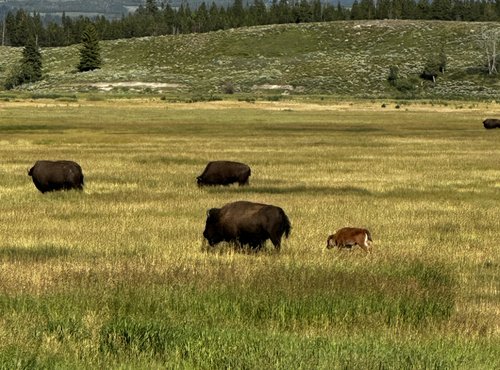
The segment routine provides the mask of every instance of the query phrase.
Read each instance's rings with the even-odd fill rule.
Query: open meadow
[[[450,102],[441,104],[388,102],[384,109],[379,101],[331,102],[254,102],[169,103],[159,100],[78,101],[28,100],[0,101],[0,368],[51,368],[354,369],[423,368],[500,369],[500,129],[484,130],[482,119],[500,114],[500,105],[493,103]],[[224,244],[207,253],[201,248],[207,210],[239,199],[273,204],[283,208],[292,222],[292,233],[277,254],[269,241],[265,252],[241,253]],[[37,159],[70,159],[81,164],[85,177],[85,190],[40,194],[26,173]],[[209,161],[220,159],[246,162],[253,168],[249,187],[197,188],[195,179]],[[374,252],[326,250],[327,236],[344,225],[370,228],[374,242]]]

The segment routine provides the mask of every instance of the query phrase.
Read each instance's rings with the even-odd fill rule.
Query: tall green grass
[[[477,104],[471,108],[423,104],[402,105],[403,109],[381,108],[380,103],[359,102],[350,104],[252,103],[221,102],[197,104],[169,104],[162,101],[104,101],[72,103],[40,100],[2,103],[0,119],[0,368],[335,368],[497,368],[499,364],[498,261],[496,241],[499,219],[498,132],[482,129],[481,118],[498,110],[497,105]],[[292,233],[278,254],[270,245],[261,253],[239,252],[226,243],[206,252],[201,246],[206,210],[240,199],[281,205],[292,222]],[[86,183],[84,192],[38,193],[26,170],[38,159],[72,159],[82,164]],[[248,162],[253,170],[249,187],[197,188],[195,180],[207,162],[218,158]],[[344,226],[368,226],[374,238],[374,252],[326,250],[327,235]]]

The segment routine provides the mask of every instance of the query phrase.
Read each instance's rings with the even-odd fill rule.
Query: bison
[[[369,230],[362,228],[347,227],[337,230],[334,234],[329,236],[327,240],[327,248],[330,249],[334,247],[343,248],[351,248],[356,245],[359,245],[365,252],[369,253],[372,246],[372,239],[371,234]]]
[[[236,182],[240,185],[248,185],[251,172],[250,167],[244,163],[228,161],[213,161],[208,163],[205,169],[201,175],[197,177],[197,182],[198,186],[211,185],[229,185]]]
[[[489,129],[500,128],[500,119],[496,119],[490,118],[484,120],[483,123],[484,128]]]
[[[221,208],[213,208],[208,210],[205,229],[203,235],[211,247],[223,241],[235,243],[237,246],[242,247],[248,244],[253,250],[258,250],[262,248],[267,240],[270,238],[276,250],[280,250],[281,244],[281,239],[284,234],[288,238],[291,231],[291,225],[289,220],[282,208],[276,206],[250,202],[246,201],[237,201],[225,205]]]
[[[83,190],[84,178],[80,165],[75,162],[63,160],[57,161],[38,160],[35,164],[28,172],[28,175],[31,176],[36,188],[42,193],[59,190],[65,190],[74,189]]]

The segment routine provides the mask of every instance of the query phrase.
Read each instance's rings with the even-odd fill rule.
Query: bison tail
[[[283,230],[286,238],[288,238],[291,232],[292,227],[289,219],[283,210],[281,210],[283,219]]]

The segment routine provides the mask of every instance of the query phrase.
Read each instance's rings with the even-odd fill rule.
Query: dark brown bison
[[[483,123],[484,128],[489,129],[500,128],[500,119],[494,119],[490,118],[484,120]]]
[[[197,177],[197,182],[199,186],[210,185],[229,185],[236,182],[240,185],[248,185],[250,175],[252,174],[249,166],[243,163],[228,161],[213,161],[208,163],[205,169],[201,175]]]
[[[84,177],[80,165],[72,161],[67,161],[63,160],[59,161],[51,161],[41,160],[36,162],[34,166],[28,171],[28,175],[32,177],[33,182],[38,190],[43,193],[51,191],[75,189],[82,190],[84,183]]]
[[[362,228],[345,227],[338,230],[334,234],[329,236],[327,240],[327,248],[330,249],[334,247],[340,248],[351,248],[356,245],[359,245],[365,252],[369,253],[372,246],[372,239],[370,231],[366,229]]]
[[[208,241],[209,245],[213,246],[223,241],[234,243],[241,247],[248,245],[253,249],[257,250],[263,247],[267,239],[271,239],[276,250],[280,250],[283,233],[288,239],[291,229],[291,225],[289,220],[282,208],[271,205],[262,204],[245,201],[236,201],[238,202],[229,203],[220,208],[213,208],[208,210],[205,229],[203,233],[204,238]]]

